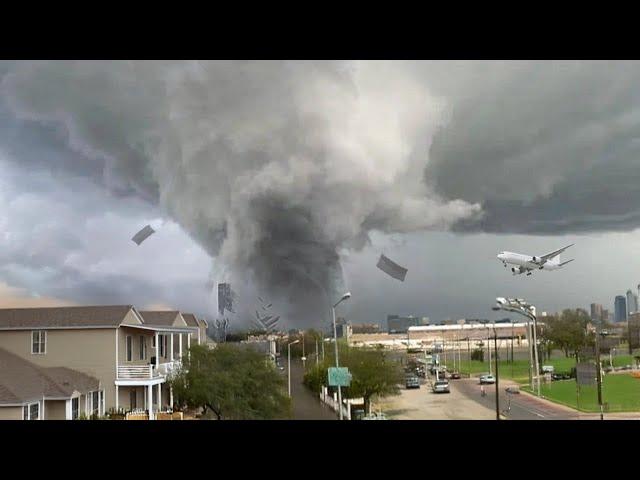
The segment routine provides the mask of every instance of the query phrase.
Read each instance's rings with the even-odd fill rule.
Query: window
[[[165,336],[163,335],[159,335],[158,340],[159,338],[160,349],[159,356],[164,357],[166,356],[166,347]]]
[[[152,347],[155,348],[156,348],[156,339],[154,334],[152,337]]]
[[[130,409],[133,410],[137,408],[137,398],[136,391],[135,389],[131,389],[130,394]]]
[[[31,354],[46,354],[46,331],[42,330],[37,330],[32,332],[32,343]]]
[[[132,361],[132,337],[130,336],[126,336],[126,361]]]
[[[90,409],[91,415],[95,414],[96,415],[100,414],[99,413],[99,408],[100,402],[99,404],[100,398],[99,391],[95,391],[90,393]]]
[[[139,339],[140,343],[139,344],[139,359],[141,360],[145,360],[146,358],[146,340],[144,336],[140,336]]]
[[[23,408],[23,419],[26,420],[39,420],[39,403],[31,403],[33,404],[25,405]]]
[[[71,416],[72,420],[77,420],[79,417],[79,398],[76,397],[71,400]]]

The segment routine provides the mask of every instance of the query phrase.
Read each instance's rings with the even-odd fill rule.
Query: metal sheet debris
[[[143,228],[132,237],[132,241],[139,245],[150,236],[154,233],[155,233],[155,230],[149,225],[147,225]]]
[[[402,267],[391,260],[382,253],[377,264],[378,268],[392,277],[400,281],[404,282],[408,270]]]

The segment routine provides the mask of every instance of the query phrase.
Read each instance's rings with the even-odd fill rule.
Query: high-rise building
[[[627,314],[634,313],[634,312],[638,311],[637,298],[637,296],[629,289],[626,294]]]
[[[403,317],[396,315],[388,315],[387,319],[388,333],[407,333],[409,326],[420,326],[421,318],[410,315],[410,316]]]
[[[623,295],[619,295],[615,297],[614,305],[615,309],[615,322],[621,322],[626,321],[627,317],[626,299]]]
[[[603,306],[600,304],[592,303],[590,306],[590,316],[592,320],[601,321],[603,318]]]

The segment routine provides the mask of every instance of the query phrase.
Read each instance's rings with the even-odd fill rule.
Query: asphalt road
[[[526,394],[507,394],[505,388],[510,384],[500,383],[499,388],[500,411],[508,420],[543,420],[576,419],[581,418],[577,413]],[[495,385],[484,385],[486,396],[482,397],[478,378],[451,380],[453,387],[467,397],[482,405],[492,409],[495,417],[496,406],[495,401]]]
[[[299,359],[292,359],[291,366],[291,379],[292,401],[293,414],[291,419],[298,420],[338,420],[337,414],[327,406],[322,403],[311,391],[304,386],[303,382],[303,373],[302,364]],[[286,379],[287,375],[286,362],[286,358],[282,363],[285,369],[282,373]]]

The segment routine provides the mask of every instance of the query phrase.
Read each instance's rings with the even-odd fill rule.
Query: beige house
[[[63,420],[78,419],[82,412],[88,416],[98,411],[100,398],[100,382],[95,378],[77,371],[63,367],[40,367],[0,347],[0,420],[41,420],[45,419]]]
[[[196,327],[189,327],[179,312],[139,312],[132,305],[108,306],[0,309],[0,348],[41,368],[62,367],[92,377],[98,381],[99,388],[93,396],[96,400],[79,404],[80,413],[104,415],[109,409],[148,410],[150,418],[154,418],[156,412],[169,408],[173,403],[172,391],[167,384],[167,379],[180,364],[180,359],[190,346]],[[81,397],[83,385],[78,385]],[[45,405],[43,418],[47,418]],[[6,388],[0,382],[0,390]]]

